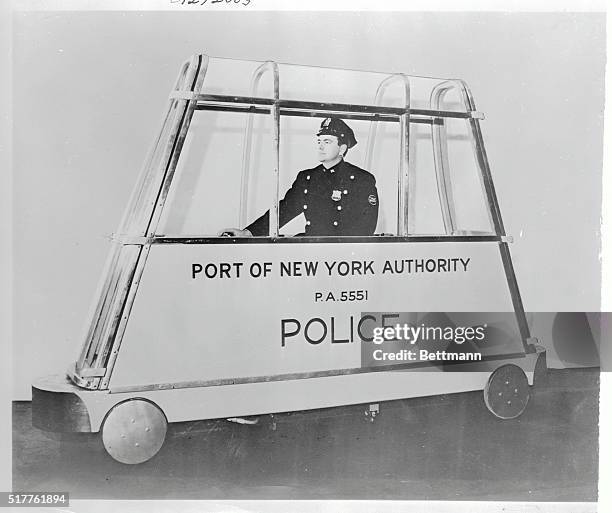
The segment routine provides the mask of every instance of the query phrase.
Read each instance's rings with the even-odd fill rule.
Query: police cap
[[[348,148],[351,148],[357,144],[353,130],[341,119],[337,117],[332,117],[324,119],[316,136],[327,135],[337,136],[339,144],[346,144]]]

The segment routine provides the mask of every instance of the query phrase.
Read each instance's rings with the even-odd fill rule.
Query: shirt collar
[[[325,172],[326,173],[332,170],[336,172],[338,172],[344,165],[344,159],[342,158],[338,163],[328,169],[322,162],[320,165],[324,173]]]

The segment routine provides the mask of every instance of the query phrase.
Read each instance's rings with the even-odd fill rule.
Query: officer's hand
[[[248,230],[243,230],[235,228],[226,228],[218,232],[218,237],[253,237],[252,233]]]

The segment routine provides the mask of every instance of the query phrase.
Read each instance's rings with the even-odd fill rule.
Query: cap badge
[[[334,201],[340,201],[341,197],[341,193],[342,194],[340,190],[333,190],[331,198]]]

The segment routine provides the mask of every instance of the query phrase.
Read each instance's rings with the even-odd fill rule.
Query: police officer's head
[[[323,120],[317,135],[317,139],[319,150],[319,159],[324,162],[332,160],[339,156],[344,157],[349,149],[357,144],[353,130],[341,119],[337,117],[331,117]]]

